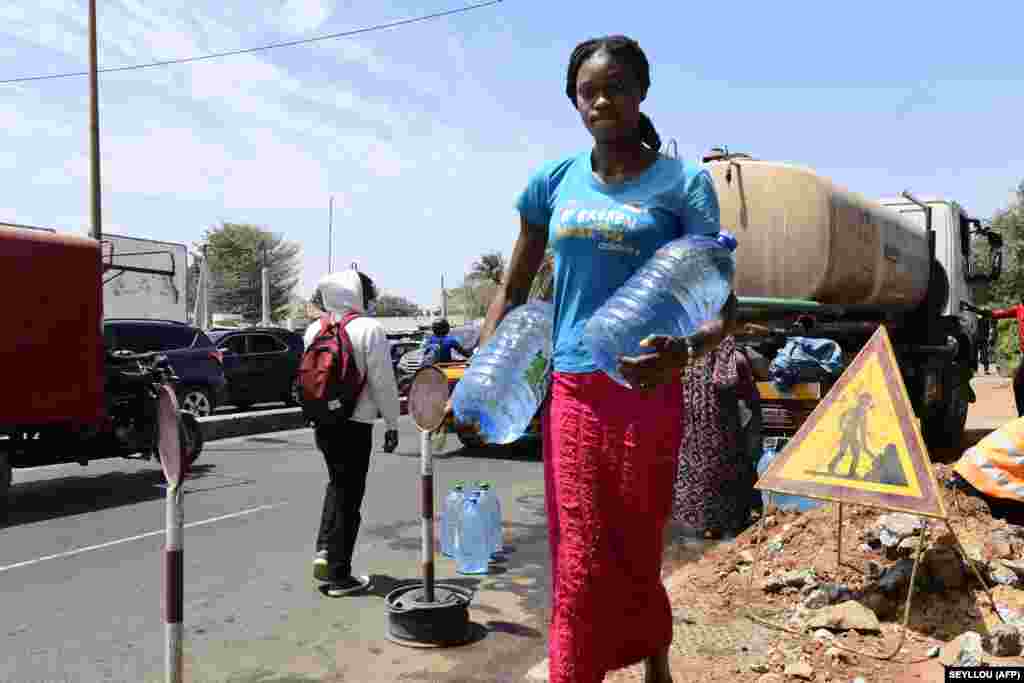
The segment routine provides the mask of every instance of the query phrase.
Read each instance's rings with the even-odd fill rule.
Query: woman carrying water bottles
[[[481,332],[481,343],[493,334],[507,308],[524,303],[549,243],[555,254],[554,298],[555,320],[553,367],[550,397],[543,414],[546,497],[553,582],[552,621],[548,638],[551,683],[590,683],[603,680],[606,672],[645,660],[647,683],[669,683],[668,649],[672,635],[671,609],[660,575],[663,531],[672,507],[672,489],[680,440],[681,396],[680,372],[689,359],[713,349],[721,336],[720,323],[687,340],[660,336],[647,341],[652,353],[621,360],[621,372],[634,389],[626,388],[599,372],[580,336],[588,318],[662,245],[685,234],[717,234],[720,208],[708,173],[660,154],[661,141],[651,122],[639,109],[650,85],[648,60],[636,42],[621,35],[586,41],[575,48],[568,67],[566,93],[594,140],[593,148],[539,168],[519,198],[520,228],[506,279],[493,300]]]

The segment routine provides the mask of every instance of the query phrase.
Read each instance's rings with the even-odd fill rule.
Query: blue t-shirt
[[[433,334],[428,340],[425,346],[431,352],[436,353],[436,362],[441,363],[448,363],[452,362],[452,352],[458,344],[457,338],[450,335],[439,337]]]
[[[529,224],[548,228],[548,243],[555,255],[554,294],[554,371],[581,374],[598,370],[582,340],[583,328],[590,317],[618,288],[664,244],[685,234],[717,234],[720,229],[719,205],[709,172],[676,159],[661,156],[639,176],[620,183],[606,184],[593,174],[590,151],[542,166],[532,177],[517,203],[517,209]]]

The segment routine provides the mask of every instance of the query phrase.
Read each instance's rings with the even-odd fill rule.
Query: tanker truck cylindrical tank
[[[838,186],[809,169],[781,163],[732,158],[707,163],[720,202],[722,226],[736,232],[740,246],[737,252],[736,288],[738,296],[808,299],[828,304],[875,307],[888,310],[910,310],[924,300],[931,276],[926,233],[895,212]]]

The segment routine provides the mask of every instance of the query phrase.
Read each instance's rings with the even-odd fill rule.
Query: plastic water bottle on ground
[[[486,518],[479,505],[479,496],[471,494],[464,499],[461,520],[461,543],[456,556],[456,567],[459,574],[486,574],[488,570],[490,552],[487,546],[488,538],[488,527]]]
[[[474,355],[469,366],[455,388],[452,398],[454,417],[459,429],[475,432],[484,443],[505,444],[516,441],[524,434],[547,393],[553,340],[553,306],[545,301],[532,301],[514,309],[502,320],[494,334]]]
[[[823,503],[819,500],[798,496],[763,490],[761,492],[763,504],[766,510],[770,502],[781,510],[796,510],[801,512],[817,508]],[[757,473],[759,477],[766,471],[768,467],[778,454],[780,448],[776,437],[769,437],[764,439],[763,454],[757,464]]]
[[[618,370],[619,357],[640,355],[651,352],[640,346],[640,342],[652,335],[690,336],[705,322],[717,317],[732,291],[735,268],[734,251],[738,242],[732,234],[723,231],[716,236],[688,235],[665,244],[638,270],[595,312],[584,328],[583,339],[599,368],[620,384],[629,386]]]
[[[500,506],[496,491],[492,483],[487,481],[482,481],[478,483],[481,491],[480,505],[486,516],[488,522],[489,536],[488,546],[490,554],[495,554],[503,551],[503,539]]]
[[[445,499],[442,511],[442,518],[440,550],[442,554],[448,557],[454,557],[456,553],[460,521],[465,485],[463,481],[457,481]]]

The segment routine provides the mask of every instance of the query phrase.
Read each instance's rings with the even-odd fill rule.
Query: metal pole
[[[424,587],[424,601],[430,603],[434,602],[434,537],[432,446],[430,440],[430,433],[426,431],[421,431],[421,478],[422,544],[422,568]]]
[[[203,285],[202,292],[202,310],[203,314],[202,321],[202,329],[206,330],[212,326],[209,305],[210,274],[208,252],[208,244],[204,244],[203,249],[202,274],[202,281]]]
[[[182,683],[183,633],[183,489],[180,483],[169,483],[167,488],[166,511],[165,582],[165,679],[166,683]]]
[[[91,236],[98,241],[102,239],[101,204],[100,154],[99,131],[97,44],[96,15],[96,0],[89,0],[89,75],[90,97],[90,160],[91,172],[90,176],[91,196]]]
[[[266,242],[263,245],[263,262],[261,275],[262,281],[262,325],[269,326],[271,322],[270,309],[269,272],[267,261],[267,251]]]
[[[328,273],[333,272],[333,196],[331,196],[329,203],[329,262]]]

